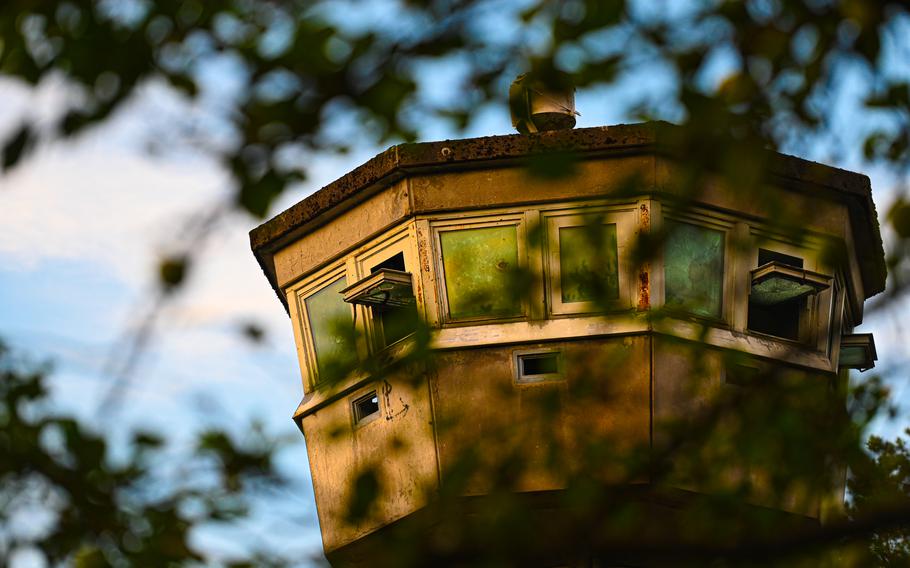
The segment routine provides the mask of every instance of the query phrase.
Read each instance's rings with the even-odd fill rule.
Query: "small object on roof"
[[[829,287],[832,277],[815,272],[773,261],[765,264],[752,271],[750,298],[755,303],[768,306],[779,304],[806,296],[815,294]]]
[[[858,369],[860,372],[873,368],[877,359],[877,355],[875,347],[873,335],[870,333],[862,334],[850,334],[842,336],[841,340],[839,360],[839,368]]]
[[[349,303],[375,307],[384,306],[393,307],[411,305],[415,301],[412,288],[412,278],[410,273],[391,269],[382,269],[369,275],[341,291],[344,301]]]
[[[521,74],[514,80],[509,89],[509,101],[512,124],[520,133],[525,134],[547,131],[572,129],[576,122],[575,116],[581,116],[575,109],[574,88],[568,86],[558,89],[548,86],[544,83],[530,78],[529,74]]]

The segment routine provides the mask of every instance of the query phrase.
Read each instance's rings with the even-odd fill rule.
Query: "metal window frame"
[[[352,425],[355,429],[363,427],[379,418],[382,414],[383,404],[378,389],[373,388],[364,392],[363,390],[359,394],[349,397],[349,406],[351,410]],[[375,396],[377,400],[377,409],[373,412],[364,416],[359,416],[358,403],[359,403]]]
[[[303,353],[298,353],[298,357],[305,366],[307,374],[305,382],[307,392],[315,390],[320,383],[318,365],[313,332],[306,304],[306,299],[342,278],[348,279],[349,275],[343,262],[334,265],[320,272],[305,285],[294,290],[294,304],[297,314],[297,325],[300,331]],[[356,324],[356,315],[352,308],[352,318]]]
[[[517,257],[520,270],[528,270],[528,248],[526,230],[526,220],[524,211],[512,212],[437,219],[429,221],[432,233],[433,255],[436,273],[436,291],[441,323],[445,325],[474,325],[491,322],[500,322],[523,321],[529,319],[530,299],[524,296],[520,299],[521,313],[514,316],[479,316],[467,318],[452,318],[450,312],[441,239],[442,232],[477,229],[505,226],[516,226]]]
[[[349,273],[353,273],[357,278],[356,284],[361,283],[372,277],[371,270],[375,266],[397,254],[403,254],[406,269],[405,274],[409,274],[419,320],[425,317],[425,307],[415,299],[422,297],[421,288],[423,284],[417,271],[418,264],[417,238],[413,220],[389,232],[359,248],[349,261]],[[401,342],[408,337],[389,345],[384,344],[384,333],[380,323],[375,320],[370,306],[356,304],[354,308],[366,342],[364,349],[373,355]]]
[[[634,271],[630,257],[632,242],[638,228],[637,209],[635,203],[614,206],[576,207],[569,209],[540,211],[545,233],[543,255],[545,290],[548,317],[628,310],[633,307],[636,284],[632,276]],[[616,224],[619,298],[608,305],[600,305],[595,302],[563,302],[561,286],[561,264],[559,238],[559,230],[563,228],[584,226],[592,219],[599,219],[605,224]]]
[[[666,280],[665,276],[666,262],[665,247],[661,247],[657,257],[659,264],[660,296],[656,306],[674,316],[691,320],[703,322],[709,325],[724,328],[731,328],[735,309],[734,289],[736,274],[736,258],[734,248],[731,244],[731,236],[739,219],[735,217],[697,208],[675,209],[664,204],[660,220],[660,228],[665,230],[667,222],[687,224],[701,228],[717,231],[723,234],[723,272],[721,282],[721,313],[717,316],[709,316],[693,313],[683,308],[668,307],[666,303]]]
[[[830,279],[827,287],[815,294],[806,297],[806,306],[800,315],[799,339],[795,340],[751,330],[748,326],[748,306],[744,312],[746,319],[742,324],[744,332],[751,336],[824,353],[828,357],[830,353],[830,327],[839,323],[830,319],[839,317],[831,311],[837,304],[839,295],[843,295],[845,290],[836,288],[834,283],[838,277],[837,272],[822,264],[820,257],[825,245],[825,236],[813,233],[804,235],[801,242],[795,242],[792,238],[767,229],[765,224],[758,223],[749,223],[749,234],[751,244],[747,252],[743,253],[748,263],[749,271],[745,277],[748,282],[747,286],[750,291],[754,272],[764,268],[758,265],[758,258],[760,249],[796,257],[803,260],[803,268],[788,267],[792,270],[809,273]],[[744,300],[747,307],[749,303],[748,295]]]
[[[565,379],[565,362],[562,349],[558,348],[537,348],[535,349],[521,349],[512,351],[512,366],[514,382],[519,385],[561,381]],[[557,372],[534,375],[524,375],[522,372],[522,361],[527,358],[535,358],[535,356],[551,355],[555,353],[557,365]]]
[[[872,333],[854,333],[841,336],[840,347],[838,361],[838,369],[856,369],[862,372],[874,368],[877,357],[877,353]],[[865,365],[849,365],[841,364],[840,357],[846,348],[861,348],[865,353]]]
[[[750,271],[751,277],[751,287],[773,277],[778,277],[808,285],[815,290],[798,297],[802,298],[809,295],[816,295],[831,287],[831,283],[835,277],[802,268],[798,268],[781,263],[777,261],[771,261]]]

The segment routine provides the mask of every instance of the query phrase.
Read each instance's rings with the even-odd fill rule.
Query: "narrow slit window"
[[[558,372],[558,367],[557,354],[553,353],[543,355],[525,356],[521,358],[522,366],[522,376],[528,376],[554,374]]]
[[[667,225],[667,238],[664,251],[665,289],[665,304],[668,308],[682,310],[700,316],[718,318],[722,317],[722,310],[724,271],[724,246],[725,234],[721,231],[685,223],[669,221]]]
[[[561,365],[560,359],[561,355],[559,351],[547,351],[543,352],[520,352],[515,354],[515,359],[517,375],[518,382],[532,382],[558,379],[562,378]]]
[[[379,416],[380,406],[378,395],[376,391],[371,392],[354,400],[352,404],[353,408],[355,426],[371,420]]]
[[[492,317],[514,317],[522,314],[522,304],[516,281],[519,269],[518,244],[518,228],[514,225],[444,231],[440,233],[446,296],[448,302],[449,318],[460,319]]]

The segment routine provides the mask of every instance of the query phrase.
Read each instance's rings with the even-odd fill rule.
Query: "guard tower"
[[[789,369],[795,380],[816,384],[821,397],[852,368],[868,368],[876,358],[871,336],[851,333],[862,320],[864,301],[885,288],[885,263],[868,177],[780,154],[768,154],[762,201],[719,179],[682,203],[679,193],[680,165],[662,151],[662,140],[675,126],[650,123],[399,145],[389,149],[250,232],[252,251],[291,319],[305,393],[292,417],[305,435],[325,550],[332,563],[370,565],[368,554],[387,530],[421,514],[454,472],[460,451],[472,447],[481,460],[520,451],[528,467],[515,482],[518,491],[537,496],[558,493],[566,481],[545,443],[504,441],[496,432],[518,423],[525,432],[555,432],[570,461],[586,432],[606,432],[630,446],[653,446],[662,419],[687,416],[713,393],[734,387],[770,366]],[[357,473],[366,467],[378,473],[382,491],[370,515],[351,521],[347,506]],[[527,166],[550,151],[572,151],[572,174],[552,179],[531,174]],[[773,506],[810,522],[824,515],[824,498],[810,493]],[[802,213],[799,237],[779,229],[771,202]],[[435,354],[431,366],[394,366],[420,343]],[[636,242],[660,231],[653,257],[636,253]],[[487,480],[480,476],[463,483],[464,495],[484,496]],[[549,397],[558,402],[552,413],[533,412],[531,402]],[[702,491],[695,480],[677,483],[686,496]],[[428,337],[414,337],[417,321],[429,327]],[[591,381],[584,390],[572,385],[582,375]],[[702,349],[697,368],[690,350]],[[631,480],[647,488],[647,479]]]

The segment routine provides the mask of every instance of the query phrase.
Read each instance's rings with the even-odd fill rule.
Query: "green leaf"
[[[108,568],[110,565],[99,548],[88,545],[84,545],[76,554],[74,560],[74,568]]]
[[[16,165],[31,149],[35,141],[34,134],[30,127],[24,124],[19,129],[6,143],[3,148],[2,155],[2,169],[7,170]]]
[[[903,238],[910,238],[910,203],[902,198],[894,203],[888,213],[888,219],[897,234]]]
[[[265,339],[265,331],[262,326],[254,322],[246,322],[241,327],[241,332],[244,338],[250,342],[256,344],[261,344]]]
[[[159,283],[164,291],[168,293],[173,291],[183,283],[186,277],[189,267],[189,259],[185,256],[174,256],[162,260],[159,266]]]
[[[237,198],[237,204],[243,209],[258,218],[264,217],[268,211],[271,204],[285,189],[285,179],[274,171],[270,171],[256,181],[250,180],[241,185]]]

